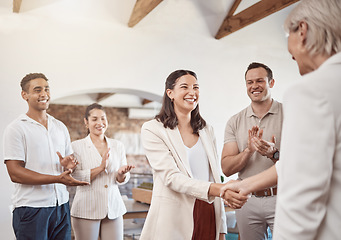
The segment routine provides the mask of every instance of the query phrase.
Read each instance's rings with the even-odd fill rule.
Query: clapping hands
[[[64,169],[64,171],[63,173],[59,175],[59,179],[60,183],[64,184],[68,186],[78,186],[89,185],[89,183],[84,181],[79,181],[75,179],[71,176],[71,174],[74,170],[78,164],[78,162],[74,155],[73,154],[63,157],[59,151],[56,152],[59,157],[59,160],[61,165]]]
[[[277,161],[273,159],[273,154],[278,150],[275,146],[276,140],[275,136],[272,136],[271,142],[269,142],[263,139],[263,131],[261,128],[260,130],[258,126],[253,126],[252,129],[248,130],[249,134],[248,146],[250,150],[256,151],[262,155],[267,157],[271,159],[271,160],[275,162]]]
[[[65,171],[70,171],[71,174],[75,168],[78,164],[78,162],[74,155],[73,154],[63,157],[60,152],[56,151],[58,152],[56,152],[59,158],[60,163],[62,167],[63,167]]]

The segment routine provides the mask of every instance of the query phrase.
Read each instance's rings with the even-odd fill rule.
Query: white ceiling
[[[165,34],[165,30],[176,34],[187,33],[184,38],[198,37],[199,34],[204,41],[213,40],[215,35],[227,13],[234,1],[230,0],[164,0],[140,22],[130,30],[138,32],[142,35],[149,35],[145,40],[141,36],[140,42],[147,41],[154,36],[162,39],[162,34]],[[126,26],[135,3],[135,0],[30,0],[23,0],[19,14],[23,14],[27,15],[26,21],[32,21],[32,25],[36,24],[30,15],[47,15],[56,21],[61,21],[60,15],[64,16],[70,24],[82,21],[82,24],[92,24],[96,27],[100,27],[101,24],[109,24],[114,21]],[[282,28],[283,18],[294,5],[280,11],[220,40],[214,40],[217,47],[229,39],[231,43],[237,42],[247,45],[250,41],[254,42],[261,38],[258,33],[260,33],[265,29],[271,29],[269,36],[269,42],[263,44],[269,44],[273,46],[279,45],[283,46],[283,32]],[[133,92],[123,92],[112,90],[115,94],[99,103],[105,106],[143,108],[149,108],[154,109],[160,107],[161,97],[154,94],[153,96],[142,96]],[[86,105],[96,101],[97,92],[98,93],[111,91],[106,89],[105,91],[101,90],[92,90],[55,99],[51,103],[60,104],[69,104]],[[4,32],[8,29],[15,29],[16,26],[6,27],[6,18],[11,20],[11,24],[20,24],[20,19],[15,20],[12,11],[12,0],[0,0],[1,13],[0,24],[0,31]],[[255,0],[242,0],[235,13],[237,13],[259,1]],[[50,10],[54,8],[61,9],[58,16]],[[132,51],[144,51],[131,44]],[[144,98],[153,101],[148,104],[142,104]],[[169,44],[169,38],[165,35],[165,44]],[[214,47],[211,41],[210,42],[210,48]],[[242,33],[247,31],[247,35]],[[178,43],[174,41],[174,46]],[[83,20],[87,19],[88,23]],[[7,15],[4,11],[8,11]]]

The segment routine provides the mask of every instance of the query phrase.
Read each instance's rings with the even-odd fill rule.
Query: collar
[[[336,64],[334,63],[339,64],[341,61],[341,51],[337,53],[328,58],[325,62],[323,62],[319,68],[324,68],[322,67],[326,66],[333,64]]]
[[[273,99],[272,100],[272,104],[269,110],[268,111],[264,116],[266,116],[268,114],[277,114],[279,112],[280,104],[280,103]],[[246,113],[247,117],[251,118],[251,117],[255,116],[256,118],[256,115],[253,110],[251,104],[246,108]]]
[[[40,123],[26,115],[27,114],[22,114],[19,116],[19,120],[22,121],[26,121],[32,123],[41,125]],[[55,119],[54,117],[46,113],[48,122],[48,125],[50,125],[49,123]]]
[[[86,145],[89,147],[94,146],[94,145],[91,139],[90,134],[88,134],[86,138],[85,136]],[[111,146],[109,140],[106,136],[103,137],[105,138],[107,145],[107,147],[111,148]]]

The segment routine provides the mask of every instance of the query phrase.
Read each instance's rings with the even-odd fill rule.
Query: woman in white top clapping
[[[73,175],[76,179],[81,179],[90,183],[90,185],[82,187],[77,187],[71,210],[71,220],[76,240],[97,240],[99,236],[103,240],[110,239],[123,240],[123,219],[122,215],[127,211],[119,191],[118,185],[126,183],[129,179],[129,171],[135,166],[127,164],[124,146],[121,142],[106,137],[105,132],[108,126],[107,118],[104,110],[101,105],[95,103],[87,107],[84,120],[85,124],[88,129],[89,135],[83,139],[72,142],[73,150],[79,164]]]

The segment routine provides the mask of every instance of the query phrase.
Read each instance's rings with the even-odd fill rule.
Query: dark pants
[[[13,227],[17,240],[71,240],[71,227],[70,214],[69,203],[66,203],[60,206],[50,207],[37,208],[31,207],[19,207],[14,209],[13,214]]]

